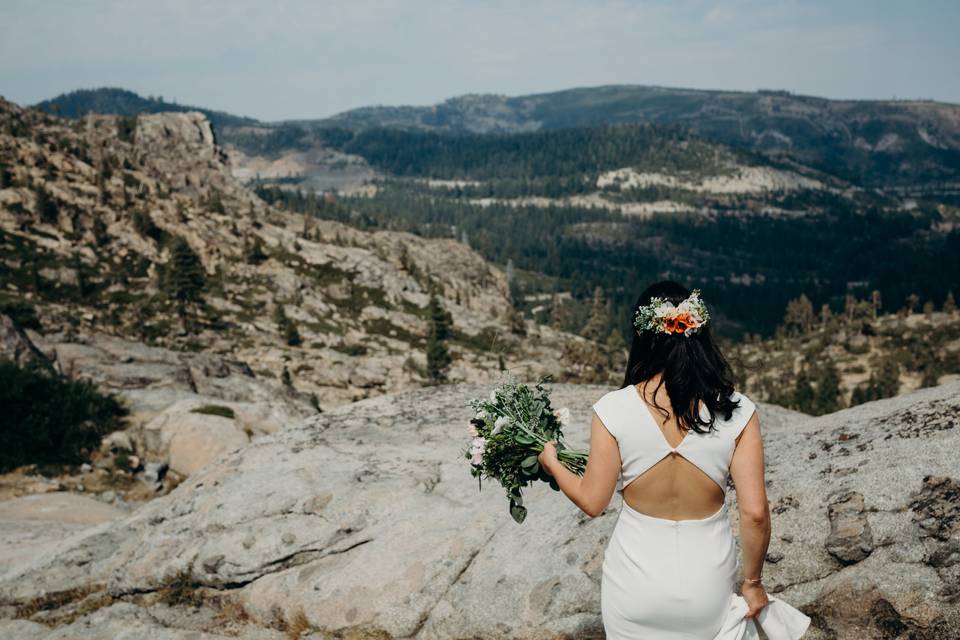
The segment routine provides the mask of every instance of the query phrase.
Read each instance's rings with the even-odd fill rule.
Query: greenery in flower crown
[[[638,308],[635,315],[634,326],[639,330],[650,330],[659,333],[682,334],[688,337],[697,331],[709,320],[710,316],[706,306],[701,299],[699,289],[694,289],[689,296],[678,305],[674,306],[672,302],[664,298],[652,297],[650,303]]]
[[[548,393],[542,386],[551,376],[544,376],[532,387],[518,382],[507,372],[505,382],[498,384],[490,393],[489,398],[473,399],[467,403],[477,412],[470,422],[471,445],[463,454],[470,462],[472,475],[481,483],[481,477],[496,479],[503,486],[509,501],[509,512],[517,523],[522,523],[528,511],[523,504],[522,488],[538,481],[548,482],[552,489],[560,490],[555,478],[543,469],[537,460],[547,441],[555,440],[559,460],[567,469],[581,476],[585,470],[588,451],[568,449],[563,442],[562,427],[569,425],[569,409],[552,410]]]

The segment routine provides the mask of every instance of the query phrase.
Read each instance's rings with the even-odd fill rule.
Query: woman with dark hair
[[[641,294],[634,309],[634,333],[622,388],[606,393],[593,406],[590,456],[583,476],[577,476],[557,462],[554,442],[548,443],[538,458],[567,497],[593,518],[604,512],[615,490],[621,494],[622,505],[602,562],[601,613],[608,640],[663,639],[740,640],[757,637],[757,622],[771,640],[795,640],[804,634],[811,619],[785,602],[765,592],[760,576],[772,528],[765,487],[763,445],[755,403],[734,388],[731,368],[711,335],[708,310],[697,289],[692,291],[670,280],[652,285]],[[726,501],[727,474],[736,490],[744,564],[739,567]],[[736,576],[742,567],[741,595],[736,593]]]

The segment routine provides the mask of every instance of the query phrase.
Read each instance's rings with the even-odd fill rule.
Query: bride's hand
[[[755,618],[760,612],[769,602],[767,594],[762,584],[758,584],[744,583],[741,588],[742,595],[748,606],[748,611],[744,617],[747,618]]]
[[[544,444],[544,448],[538,456],[538,461],[543,469],[549,473],[552,464],[558,460],[554,439]]]

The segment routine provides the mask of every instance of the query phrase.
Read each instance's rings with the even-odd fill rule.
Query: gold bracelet
[[[746,578],[744,578],[744,582],[750,583],[753,584],[761,584],[762,576],[754,579]]]

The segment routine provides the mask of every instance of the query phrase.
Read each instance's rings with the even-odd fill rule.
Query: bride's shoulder
[[[613,389],[606,392],[597,399],[592,405],[592,407],[602,419],[608,413],[617,407],[622,404],[624,389],[628,390],[628,386],[623,388]]]
[[[601,395],[593,405],[604,404],[621,400],[630,389],[630,385],[623,387],[609,390]]]
[[[756,404],[751,398],[744,393],[736,389],[729,397],[733,402],[738,403],[734,413],[742,413],[746,412],[748,416],[756,409]]]
[[[739,435],[755,413],[757,408],[755,402],[745,394],[736,389],[729,397],[736,405],[732,410],[730,418],[723,421],[731,429],[735,436]]]

